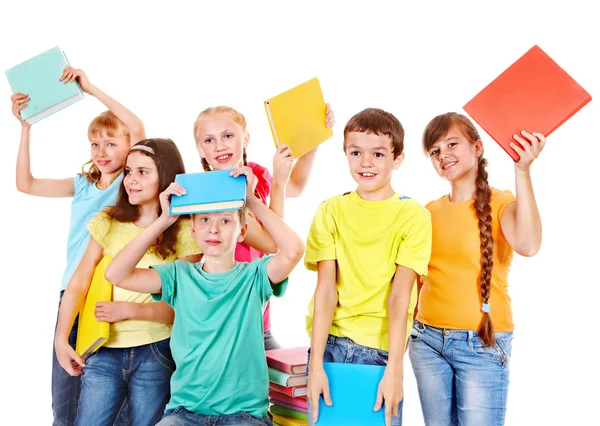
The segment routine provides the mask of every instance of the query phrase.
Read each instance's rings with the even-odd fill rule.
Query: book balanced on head
[[[246,203],[246,177],[243,175],[236,177],[231,176],[232,169],[195,173],[189,173],[176,175],[175,182],[181,185],[185,189],[186,194],[182,196],[172,197],[170,215],[191,214],[205,212],[215,212],[229,210],[238,210],[243,208]]]

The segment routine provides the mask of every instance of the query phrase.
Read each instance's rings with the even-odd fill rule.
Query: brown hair
[[[175,180],[175,175],[185,173],[185,167],[180,153],[174,142],[170,139],[154,138],[142,140],[133,146],[138,146],[142,145],[151,148],[154,153],[139,149],[131,150],[129,154],[135,152],[152,158],[157,168],[159,178],[158,187],[158,192],[161,193]],[[120,222],[134,222],[138,219],[140,214],[138,205],[131,205],[124,185],[121,185],[119,192],[117,201],[115,205],[107,209],[108,215],[112,218]],[[177,221],[166,230],[158,239],[152,249],[160,256],[164,259],[176,254],[175,246],[177,242],[177,238],[180,227],[179,224],[180,216]],[[158,215],[162,215],[162,209],[159,203],[158,211]]]
[[[91,142],[93,138],[101,136],[103,133],[110,137],[122,136],[126,138],[128,143],[130,143],[130,135],[128,127],[111,111],[107,110],[93,119],[88,127],[88,138]],[[85,175],[88,182],[93,183],[98,182],[101,177],[101,172],[93,162],[91,159],[82,166],[82,174]],[[87,170],[84,168],[89,164],[91,164]]]
[[[247,215],[247,207],[245,206],[238,210],[237,209],[238,213],[240,222],[240,227],[243,227],[247,222],[246,213]],[[201,214],[199,213],[197,214],[193,214],[192,217],[192,221],[195,221],[196,217]]]
[[[210,107],[202,111],[198,116],[194,124],[194,138],[197,144],[200,142],[197,134],[199,125],[201,121],[201,118],[212,114],[226,114],[241,127],[244,133],[247,134],[247,123],[245,117],[238,111],[233,108],[226,106],[218,106],[214,107]],[[212,168],[206,159],[202,156],[201,160],[204,171],[212,171]],[[243,148],[243,165],[247,167],[247,159],[246,148]]]
[[[394,160],[402,154],[404,146],[404,130],[399,120],[392,114],[383,110],[375,108],[368,108],[354,115],[347,123],[344,129],[344,142],[343,149],[346,150],[346,138],[349,132],[357,132],[387,136],[391,139],[391,146]]]
[[[487,161],[481,152],[478,162],[478,171],[476,182],[475,198],[473,204],[478,220],[480,235],[481,268],[480,277],[480,292],[483,305],[489,303],[493,262],[493,253],[494,243],[492,233],[491,206],[490,208],[491,190],[488,181],[488,174],[486,170]],[[428,154],[432,146],[446,135],[453,128],[458,129],[467,139],[472,144],[482,139],[474,125],[466,116],[454,112],[450,112],[435,117],[429,122],[424,131],[422,143],[424,151]],[[495,344],[495,337],[493,323],[489,313],[484,312],[478,331],[479,336],[483,341],[485,346],[491,346]]]

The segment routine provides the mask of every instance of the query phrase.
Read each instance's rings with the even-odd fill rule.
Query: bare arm
[[[275,243],[280,250],[269,262],[267,266],[267,273],[272,283],[276,284],[282,281],[289,276],[304,254],[304,246],[303,242],[300,238],[276,213],[271,210],[252,194],[247,197],[248,206],[256,215],[261,221],[269,234],[273,236]]]
[[[21,136],[16,166],[16,185],[18,191],[31,195],[56,198],[65,197],[70,197],[74,196],[73,178],[59,179],[38,179],[33,177],[30,166],[30,142],[31,126],[24,121],[21,116],[20,111],[27,106],[28,95],[18,93],[11,96],[12,106],[12,112],[22,125]]]
[[[95,97],[101,102],[123,122],[129,130],[130,134],[130,141],[132,145],[146,138],[143,122],[131,111],[94,85],[90,83],[89,79],[83,70],[67,66],[61,76],[60,80],[66,83],[72,82],[77,79],[83,91],[88,94]]]
[[[529,142],[520,137],[516,138],[525,149],[521,149],[515,145],[513,147],[520,157],[520,161],[515,164],[516,202],[511,204],[506,207],[500,219],[502,231],[513,250],[523,256],[533,256],[540,250],[542,236],[542,227],[540,215],[535,198],[530,172],[530,165],[542,150],[545,143],[544,137],[539,133],[530,134],[524,131],[523,135],[528,138]]]
[[[253,212],[248,210],[247,219],[248,228],[246,237],[243,241],[252,247],[266,254],[272,254],[278,252],[278,247],[275,241],[271,236],[267,229],[257,221]]]

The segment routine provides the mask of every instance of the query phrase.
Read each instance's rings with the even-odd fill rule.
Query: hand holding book
[[[11,96],[12,108],[12,112],[15,117],[20,121],[23,126],[29,127],[32,125],[25,121],[21,115],[21,110],[27,107],[30,100],[29,95],[21,93],[16,93]]]
[[[83,92],[90,94],[90,91],[93,87],[84,71],[80,69],[76,69],[69,65],[64,68],[62,76],[58,79],[65,84],[73,82],[77,80]]]
[[[173,224],[179,217],[170,214],[171,210],[171,196],[181,196],[186,194],[186,190],[179,184],[174,182],[168,186],[166,190],[159,195],[159,199],[162,212],[161,215],[161,219],[163,219],[167,225],[167,227]]]
[[[511,142],[510,147],[519,155],[519,161],[514,164],[519,169],[526,171],[528,170],[532,163],[539,155],[545,146],[546,138],[540,133],[535,132],[529,133],[523,130],[520,136],[516,134],[512,137],[519,143]]]

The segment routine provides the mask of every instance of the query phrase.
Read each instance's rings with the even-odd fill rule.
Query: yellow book
[[[305,420],[301,420],[282,416],[271,413],[273,417],[273,422],[282,426],[307,426],[309,421]]]
[[[310,80],[269,99],[264,102],[265,108],[276,147],[282,144],[286,144],[290,147],[295,158],[299,158],[333,136],[333,131],[325,125],[326,107],[318,77]]]
[[[110,323],[97,321],[94,314],[97,302],[112,301],[112,284],[104,278],[105,271],[112,258],[106,255],[97,266],[96,268],[82,308],[79,314],[78,327],[76,345],[76,353],[84,359],[99,348],[108,340]]]

